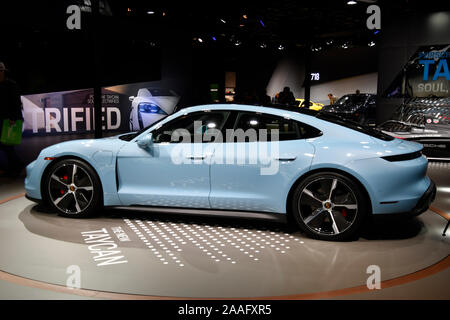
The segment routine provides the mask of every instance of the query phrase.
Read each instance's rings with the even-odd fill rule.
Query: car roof
[[[190,112],[210,110],[226,110],[258,112],[267,113],[283,117],[288,117],[292,119],[300,121],[313,126],[320,130],[324,130],[326,128],[340,128],[344,127],[360,133],[367,134],[379,138],[384,138],[388,135],[382,133],[379,131],[341,117],[337,115],[303,108],[280,105],[264,106],[236,104],[212,104],[208,105],[203,105],[182,109],[178,112],[185,110],[190,113]]]
[[[284,115],[288,114],[295,117],[299,115],[306,115],[314,117],[316,116],[318,112],[313,110],[302,108],[295,106],[277,105],[265,106],[257,105],[235,104],[207,104],[205,105],[201,105],[184,108],[179,110],[181,111],[184,110],[188,112],[202,111],[207,110],[219,110],[242,111],[247,111],[269,113],[277,115]]]

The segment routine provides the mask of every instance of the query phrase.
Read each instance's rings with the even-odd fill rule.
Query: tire
[[[102,190],[100,181],[96,173],[92,167],[85,162],[75,159],[66,159],[52,164],[47,173],[42,188],[45,202],[52,208],[56,210],[61,216],[75,218],[88,217],[99,211],[102,206]]]
[[[291,210],[292,214],[300,229],[306,233],[309,237],[321,240],[338,241],[349,240],[356,235],[360,229],[369,210],[368,200],[356,182],[341,174],[333,172],[319,172],[308,177],[297,186],[292,197]]]

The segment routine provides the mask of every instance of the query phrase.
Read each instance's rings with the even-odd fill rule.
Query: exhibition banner
[[[409,60],[389,87],[385,95],[393,98],[400,97],[423,98],[431,97],[434,98],[444,98],[450,96],[450,73],[449,69],[450,61],[450,45],[445,45],[421,46]]]
[[[137,131],[174,112],[180,98],[175,91],[152,82],[133,84],[102,88],[102,131],[107,132],[118,132]],[[27,95],[21,97],[23,108],[24,125],[23,130],[24,136],[43,135],[80,134],[93,132],[95,128],[95,113],[93,99],[93,89],[77,90]]]

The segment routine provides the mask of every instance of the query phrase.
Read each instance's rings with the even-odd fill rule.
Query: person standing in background
[[[5,119],[9,119],[9,125],[14,125],[17,120],[23,120],[22,113],[22,105],[18,86],[16,82],[6,77],[6,67],[4,63],[0,61],[0,134],[2,131],[2,126]],[[0,151],[4,152],[7,160],[6,175],[9,176],[18,176],[23,168],[23,164],[15,152],[14,146],[4,145],[0,143]]]
[[[336,97],[334,97],[332,93],[329,93],[328,96],[330,103],[330,105],[333,105],[336,101]]]
[[[294,95],[290,89],[289,87],[284,87],[283,91],[279,93],[278,103],[288,105],[294,105],[295,103],[295,99]]]

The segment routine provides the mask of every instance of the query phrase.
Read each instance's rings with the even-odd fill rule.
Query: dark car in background
[[[377,126],[378,129],[396,138],[412,141],[420,143],[424,146],[423,153],[431,160],[450,160],[450,97],[418,97],[409,99],[396,110],[391,119]]]
[[[376,94],[362,94],[348,94],[343,96],[332,105],[328,105],[323,107],[322,111],[324,112],[333,113],[341,117],[357,122],[361,124],[374,124],[376,117]]]

